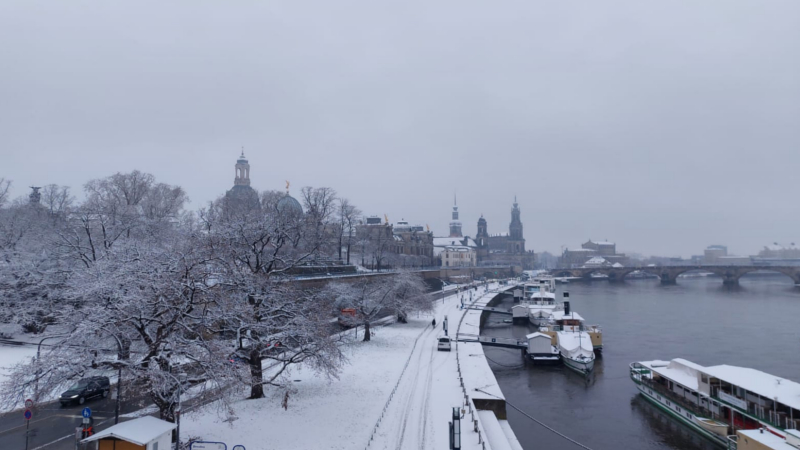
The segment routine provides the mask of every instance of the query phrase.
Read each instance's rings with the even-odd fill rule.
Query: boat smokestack
[[[569,315],[570,313],[570,302],[568,301],[564,301],[564,315]]]
[[[569,298],[569,292],[565,291],[562,294],[562,295],[565,300]]]

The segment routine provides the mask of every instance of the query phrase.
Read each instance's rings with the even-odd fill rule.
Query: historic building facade
[[[533,269],[535,258],[533,251],[526,250],[523,229],[523,225],[521,221],[521,211],[515,197],[511,212],[511,220],[509,226],[509,232],[505,234],[489,235],[487,222],[483,216],[478,220],[476,237],[475,237],[477,261],[478,265],[518,265],[526,269]]]
[[[433,234],[419,225],[410,225],[407,221],[402,220],[393,225],[389,223],[388,218],[383,222],[378,216],[370,216],[356,228],[356,251],[360,252],[362,265],[366,267],[384,268],[393,267],[413,267],[432,266],[434,258],[434,251]]]

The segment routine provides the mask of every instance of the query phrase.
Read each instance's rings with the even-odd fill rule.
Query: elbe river
[[[683,358],[704,366],[724,364],[753,368],[800,383],[800,291],[787,276],[753,275],[743,277],[738,288],[724,287],[718,277],[678,278],[677,285],[662,286],[658,279],[632,280],[617,284],[600,281],[559,285],[557,297],[561,302],[563,289],[569,291],[571,307],[590,324],[600,324],[603,330],[604,348],[602,357],[597,359],[593,376],[588,380],[562,366],[525,366],[519,351],[484,347],[485,353],[507,400],[539,420],[594,450],[645,449],[717,449],[721,448],[691,431],[653,406],[640,396],[628,375],[629,363],[644,360]],[[569,449],[578,447],[507,407],[509,421],[524,449]],[[502,323],[511,316],[490,314],[482,331],[485,336],[522,338],[535,330],[529,325],[514,325]],[[514,305],[510,298],[497,306],[509,308]]]

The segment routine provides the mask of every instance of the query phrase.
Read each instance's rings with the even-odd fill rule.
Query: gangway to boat
[[[523,339],[522,340],[510,338],[505,338],[459,333],[456,339],[460,342],[476,342],[485,346],[506,348],[526,350],[528,348],[528,344],[527,340]]]
[[[485,311],[492,313],[508,315],[512,315],[512,312],[506,309],[499,308],[486,306],[482,305],[476,305],[472,306],[465,306],[465,309]]]

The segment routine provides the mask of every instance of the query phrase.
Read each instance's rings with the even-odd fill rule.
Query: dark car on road
[[[109,392],[110,386],[109,377],[97,376],[79,380],[66,391],[61,394],[60,401],[63,407],[73,403],[83,404],[86,400],[97,397],[107,397]]]

